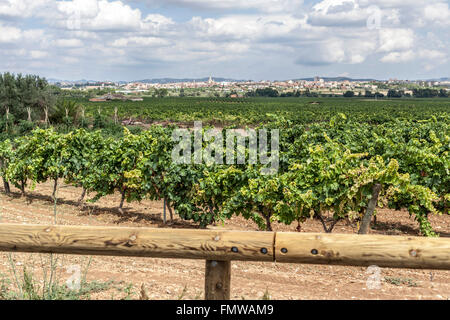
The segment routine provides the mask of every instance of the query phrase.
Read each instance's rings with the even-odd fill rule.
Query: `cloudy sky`
[[[46,77],[71,80],[82,79],[107,80],[132,80],[163,77],[200,77],[211,76],[259,80],[291,79],[313,76],[337,76],[412,79],[423,79],[450,76],[450,9],[448,0],[205,0],[74,0],[70,1],[40,0],[0,0],[0,72],[4,71],[39,74]]]

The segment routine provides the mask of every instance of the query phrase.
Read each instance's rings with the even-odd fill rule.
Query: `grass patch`
[[[112,285],[112,281],[103,282],[95,281],[90,282],[82,281],[78,290],[71,289],[65,284],[54,282],[49,287],[45,286],[43,282],[36,280],[33,274],[24,267],[22,275],[13,281],[3,275],[0,280],[0,300],[90,300],[91,294],[109,290]],[[18,280],[19,287],[15,284]]]
[[[417,287],[419,286],[416,281],[412,280],[414,279],[407,278],[389,277],[385,277],[384,280],[388,283],[398,286],[404,285],[410,287]]]

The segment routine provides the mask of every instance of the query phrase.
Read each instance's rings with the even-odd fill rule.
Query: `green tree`
[[[344,97],[349,98],[354,97],[354,95],[355,95],[353,91],[346,91],[343,95]]]

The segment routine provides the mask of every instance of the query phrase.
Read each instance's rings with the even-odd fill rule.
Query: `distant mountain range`
[[[75,83],[87,83],[98,82],[94,80],[84,80],[86,79],[78,80],[65,80],[50,78],[49,78],[46,80],[50,83],[66,82]]]
[[[161,78],[147,79],[131,81],[114,81],[120,84],[124,84],[132,82],[151,83],[159,83],[163,84],[185,82],[206,82],[209,80],[209,76],[204,78]],[[376,79],[370,78],[360,78],[338,77],[319,77],[325,81],[381,81]],[[50,78],[46,80],[52,84],[60,82],[66,82],[74,84],[82,84],[91,83],[102,82],[104,81],[82,79],[73,81],[74,80],[63,80]],[[212,80],[216,82],[240,82],[253,81],[251,80],[236,79],[216,77],[212,77]],[[450,77],[443,77],[441,78],[430,79],[424,80],[411,80],[414,81],[450,81]],[[291,79],[294,81],[298,81],[302,80],[307,81],[314,81],[314,77],[309,77],[305,78]],[[285,80],[275,80],[278,81],[287,81]]]
[[[168,83],[187,82],[194,82],[192,81],[201,82],[205,82],[209,80],[209,77],[203,78],[196,78],[198,79],[190,78],[177,79],[173,78],[147,79],[134,81],[131,82],[154,83],[159,83],[164,84]],[[378,81],[375,79],[354,79],[346,77],[319,77],[327,81]],[[211,77],[216,82],[240,82],[253,81],[251,80],[239,80],[235,79],[225,78]],[[293,79],[291,80],[296,81],[303,80],[308,81],[314,81],[314,77],[307,78]],[[291,79],[286,80],[274,80],[277,81],[287,81]]]
[[[158,83],[165,84],[169,83],[190,82],[194,81],[199,82],[205,82],[209,80],[209,76],[204,78],[166,78],[148,79],[128,81],[114,81],[112,82],[125,83],[123,84],[135,82],[148,83]],[[84,84],[89,83],[104,82],[97,80],[88,80],[84,79],[78,80],[64,80],[58,79],[50,78],[46,80],[50,83],[56,83],[67,82],[77,84]],[[238,82],[251,81],[249,80],[242,80],[230,79],[226,78],[212,77],[212,80],[216,82]]]
[[[324,81],[378,81],[375,79],[356,79],[345,77],[319,77],[320,79],[324,79]],[[293,79],[293,81],[303,80],[306,81],[314,81],[314,78],[312,77],[309,78]]]
[[[448,77],[444,77],[442,78],[438,78],[425,80],[428,81],[440,81],[438,82],[446,81],[450,81],[450,78]]]
[[[209,76],[204,78],[162,78],[146,79],[130,81],[117,81],[120,83],[129,83],[136,82],[145,83],[149,83],[156,84],[154,83],[166,84],[170,83],[191,82],[206,82],[209,80]],[[83,84],[90,83],[103,82],[96,80],[88,80],[84,79],[80,80],[63,80],[51,78],[46,80],[50,83],[67,82],[77,84]],[[353,79],[345,77],[320,77],[326,81],[377,81],[374,79]],[[216,82],[241,82],[254,81],[247,79],[237,79],[216,77],[212,77],[212,80]],[[291,79],[294,81],[302,80],[309,81],[313,81],[314,79],[312,76],[311,78]],[[288,81],[286,80],[274,80],[277,81]]]
[[[131,82],[152,83],[158,83],[165,84],[169,83],[190,82],[194,82],[192,81],[201,82],[206,82],[209,80],[209,76],[204,78],[179,78],[181,79],[173,78],[169,78],[149,79],[130,81]],[[212,80],[216,82],[239,82],[252,81],[250,80],[240,80],[225,78],[216,77],[212,77]]]
[[[50,78],[48,78],[47,81],[52,84],[64,82],[75,84],[85,84],[89,83],[106,82],[114,82],[122,84],[125,84],[129,82],[125,81],[119,81],[101,80],[88,80],[84,79],[78,80],[65,80]]]

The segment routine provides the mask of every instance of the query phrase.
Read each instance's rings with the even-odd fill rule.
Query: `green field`
[[[357,121],[376,123],[383,123],[389,121],[393,118],[402,119],[422,120],[430,118],[431,116],[448,118],[450,110],[450,99],[441,98],[431,99],[395,99],[373,100],[360,98],[221,98],[146,98],[140,102],[123,101],[91,102],[84,100],[79,100],[86,108],[87,115],[93,116],[100,109],[103,115],[113,117],[115,107],[117,107],[119,118],[126,119],[130,118],[147,123],[158,121],[189,122],[196,121],[202,121],[213,124],[234,125],[251,125],[270,122],[278,118],[282,118],[298,123],[305,123],[327,121],[338,113],[343,113]]]

